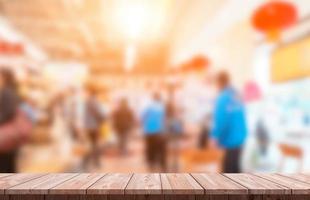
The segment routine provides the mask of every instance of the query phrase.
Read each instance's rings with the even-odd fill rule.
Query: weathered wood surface
[[[0,179],[0,194],[3,194],[8,192],[10,188],[14,187],[15,186],[40,177],[46,175],[44,174],[15,174],[11,176],[5,176],[1,178]]]
[[[192,174],[191,174],[196,181],[202,186],[207,194],[218,194],[216,195],[224,194],[228,194],[243,195],[248,193],[248,192],[247,188],[218,173],[207,173],[203,174],[199,173],[194,173]]]
[[[87,194],[124,194],[125,190],[126,187],[132,175],[133,174],[112,173],[114,174],[108,174],[104,176],[90,187],[87,190]]]
[[[249,194],[266,194],[281,195],[290,194],[291,190],[287,187],[273,182],[257,176],[250,174],[223,174],[227,177],[241,185],[247,188]]]
[[[254,174],[260,177],[264,178],[275,183],[283,185],[289,188],[290,189],[292,194],[310,194],[310,184],[305,183],[288,177],[282,176],[278,174]]]
[[[49,188],[49,193],[52,194],[85,194],[87,193],[87,189],[93,185],[101,178],[105,175],[104,174],[95,173],[97,174],[85,173],[84,173],[73,177],[73,178],[70,179],[65,181],[50,189]]]
[[[134,200],[157,199],[175,199],[180,200],[184,199],[203,200],[296,200],[310,200],[310,174],[243,174],[195,173],[139,173],[135,174],[127,173],[73,173],[51,174],[22,174],[0,174],[0,200],[17,200],[21,199],[42,200],[71,200],[104,200],[129,199]]]
[[[6,194],[48,194],[49,189],[54,187],[63,182],[77,175],[75,174],[47,174],[47,175],[39,177],[18,185],[12,187],[11,186],[9,190],[7,190]]]
[[[162,190],[161,185],[160,175],[156,173],[149,173],[145,174],[134,174],[131,179],[126,188],[125,194],[129,194],[161,194]]]
[[[169,173],[165,174],[161,174],[162,188],[163,194],[174,194],[178,195],[187,194],[194,194],[192,195],[199,194],[204,194],[204,190],[190,174],[172,173]]]

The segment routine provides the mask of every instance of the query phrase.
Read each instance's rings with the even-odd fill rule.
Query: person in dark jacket
[[[17,85],[13,74],[10,70],[6,68],[2,68],[1,70],[0,68],[0,126],[10,122],[10,121],[14,120],[15,115],[16,115],[19,104],[19,100],[17,92]],[[15,167],[16,165],[17,149],[14,149],[9,152],[1,153],[0,151],[0,173],[9,173],[16,172],[16,168]]]
[[[116,132],[118,136],[119,144],[120,151],[122,155],[126,155],[127,153],[127,141],[128,135],[132,129],[134,125],[134,117],[133,113],[128,104],[128,102],[125,98],[121,99],[121,100],[119,105],[112,115],[113,127]]]

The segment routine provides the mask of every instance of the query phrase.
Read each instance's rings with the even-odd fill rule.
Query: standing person
[[[166,130],[169,136],[169,146],[171,150],[171,160],[172,160],[170,169],[175,172],[179,171],[179,141],[183,133],[183,122],[180,115],[181,114],[180,109],[176,104],[174,100],[174,90],[170,91],[170,92],[168,96],[168,100],[166,104],[166,114],[165,118],[166,124]]]
[[[165,119],[165,106],[161,99],[160,93],[154,93],[152,100],[146,107],[142,115],[142,125],[143,131],[145,135],[146,151],[146,157],[150,170],[152,171],[156,170],[159,166],[161,171],[166,171],[166,141],[164,137]]]
[[[71,135],[72,139],[76,141],[81,141],[84,139],[83,134],[84,129],[83,125],[83,105],[85,104],[83,96],[81,89],[72,87],[68,90],[68,94],[66,99],[65,102],[65,113],[64,113],[66,120],[67,125]]]
[[[133,127],[134,123],[135,122],[133,113],[128,104],[128,103],[127,99],[123,98],[122,98],[119,105],[116,109],[112,115],[112,119],[114,128],[118,136],[119,144],[119,148],[122,155],[126,155],[127,153],[127,141],[128,135]]]
[[[206,114],[206,115],[201,123],[200,128],[200,132],[198,142],[198,146],[200,149],[204,149],[208,147],[209,141],[208,141],[209,139],[211,123],[211,116],[208,114]]]
[[[17,91],[17,86],[13,73],[9,70],[5,68],[1,69],[0,70],[0,128],[3,124],[4,125],[13,121],[14,120],[18,110],[19,104],[19,99]],[[19,150],[15,148],[7,152],[4,152],[0,153],[0,173],[9,173],[16,172],[16,164],[17,152]]]
[[[241,171],[240,167],[242,147],[245,141],[247,135],[247,131],[245,113],[244,106],[240,96],[235,89],[231,86],[230,81],[230,76],[224,71],[217,74],[215,81],[219,93],[216,100],[214,113],[213,118],[213,126],[211,132],[211,143],[214,147],[215,140],[219,146],[225,150],[225,153],[223,163],[223,169],[224,173],[238,173]]]
[[[90,152],[86,157],[84,161],[84,165],[90,164],[90,161],[96,167],[100,167],[100,152],[99,145],[100,127],[104,119],[104,116],[102,111],[98,100],[96,91],[93,87],[89,87],[87,93],[88,91],[87,101],[86,99],[85,122],[85,127],[89,140],[90,140],[91,148]]]

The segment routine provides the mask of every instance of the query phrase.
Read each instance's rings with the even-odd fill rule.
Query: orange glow
[[[134,45],[128,45],[125,52],[125,62],[124,66],[127,72],[128,71],[129,71],[133,69],[135,62],[136,53],[136,49]]]

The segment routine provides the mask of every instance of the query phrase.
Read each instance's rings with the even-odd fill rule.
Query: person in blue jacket
[[[223,163],[223,171],[226,173],[238,173],[241,171],[240,168],[241,154],[243,145],[246,139],[247,133],[245,110],[241,97],[235,89],[231,86],[230,81],[230,77],[226,72],[222,71],[223,72],[218,73],[215,79],[216,86],[219,91],[219,94],[217,98],[215,103],[215,107],[213,115],[213,126],[211,130],[211,137],[214,143],[216,143],[219,147],[224,149],[225,153]]]
[[[162,172],[166,171],[166,141],[164,136],[166,115],[165,106],[161,99],[160,93],[154,93],[152,100],[149,104],[144,110],[142,116],[142,128],[144,133],[146,146],[146,157],[150,170],[154,171],[159,168]]]

